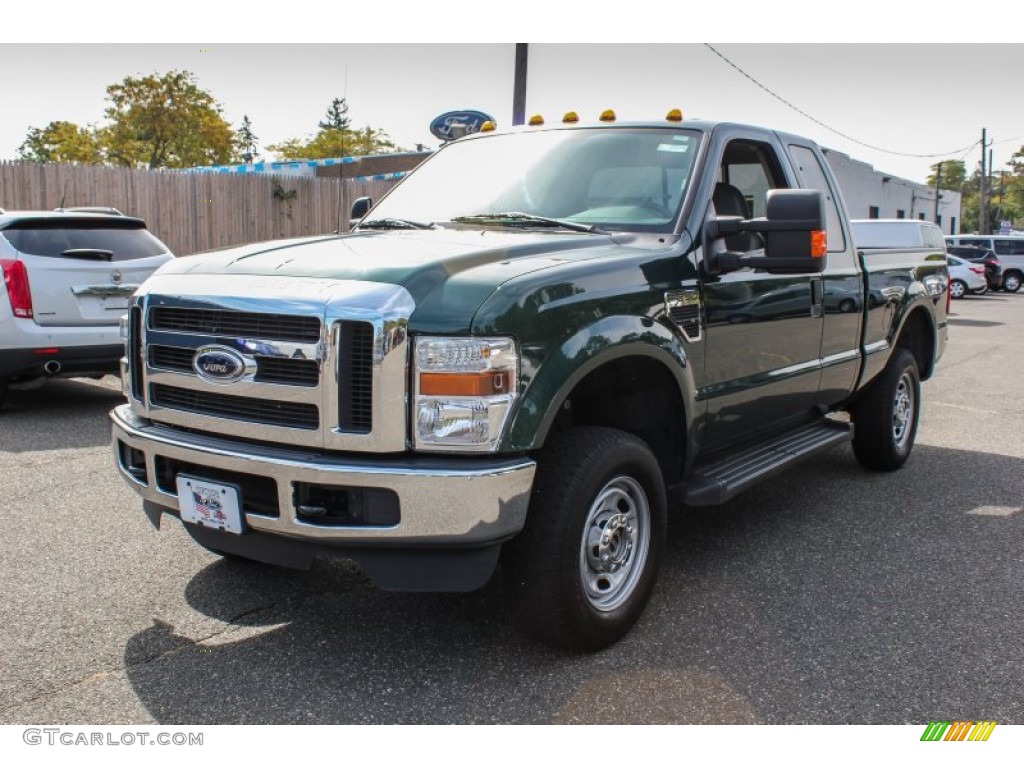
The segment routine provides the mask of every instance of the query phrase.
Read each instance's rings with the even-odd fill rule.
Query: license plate
[[[242,533],[242,520],[239,501],[240,494],[237,486],[179,474],[176,480],[181,517],[183,521],[238,534]]]
[[[109,310],[119,310],[128,309],[130,302],[130,297],[112,296],[107,296],[102,299],[104,309]]]

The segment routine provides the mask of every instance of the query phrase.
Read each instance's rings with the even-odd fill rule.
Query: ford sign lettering
[[[440,115],[433,120],[430,126],[430,131],[434,136],[443,141],[451,141],[479,131],[482,125],[488,121],[494,122],[493,118],[485,113],[474,110],[451,111]]]
[[[243,377],[246,371],[246,361],[240,354],[230,348],[222,346],[204,346],[197,350],[193,359],[193,369],[202,379],[212,383],[232,383]]]

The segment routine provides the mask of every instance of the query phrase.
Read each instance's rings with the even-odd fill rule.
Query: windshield
[[[399,185],[365,218],[367,222],[389,220],[445,224],[459,219],[465,224],[528,227],[557,225],[560,221],[615,230],[667,232],[672,229],[692,169],[700,134],[689,129],[611,128],[552,130],[476,137],[446,146]]]

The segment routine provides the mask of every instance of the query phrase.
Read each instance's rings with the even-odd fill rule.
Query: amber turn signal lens
[[[435,396],[488,396],[506,394],[510,391],[511,376],[505,371],[488,371],[475,373],[420,373],[420,395]]]
[[[827,239],[826,232],[822,230],[811,231],[811,256],[814,258],[821,258],[825,256],[827,251]]]

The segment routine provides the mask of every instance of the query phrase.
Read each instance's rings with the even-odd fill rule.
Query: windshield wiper
[[[607,231],[593,224],[585,224],[569,220],[548,217],[516,211],[509,212],[495,212],[454,217],[452,221],[458,223],[494,223],[515,225],[520,224],[529,224],[559,227],[574,231],[592,233],[607,234]]]
[[[424,229],[432,229],[436,226],[432,223],[426,223],[397,218],[383,218],[360,222],[355,229]]]

